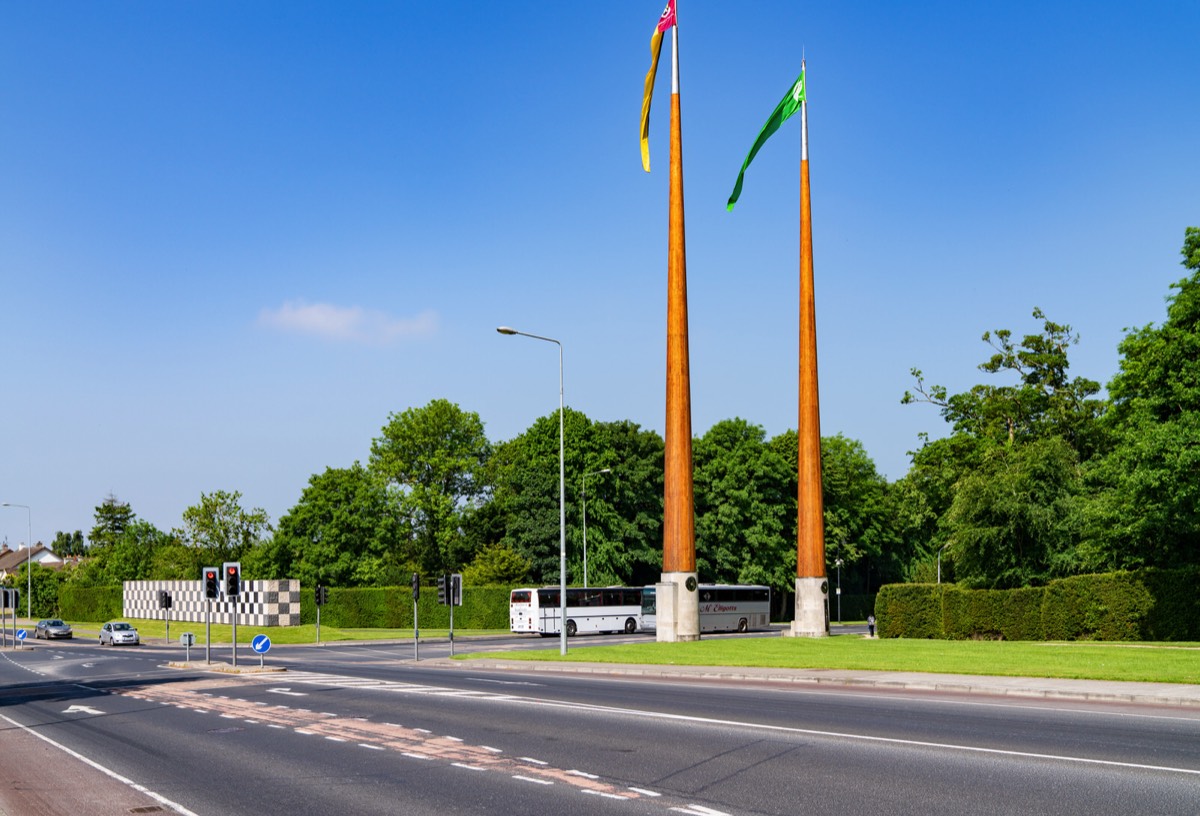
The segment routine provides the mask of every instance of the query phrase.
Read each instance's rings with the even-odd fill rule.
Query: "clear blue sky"
[[[235,490],[276,520],[296,503],[311,474],[365,460],[388,415],[444,397],[481,416],[492,441],[512,438],[558,405],[554,346],[493,331],[503,324],[564,341],[566,402],[597,420],[628,419],[662,432],[664,400],[669,71],[660,71],[651,129],[652,174],[641,171],[637,129],[650,35],[664,0],[571,3],[263,2],[0,3],[0,500],[32,506],[34,540],[93,525],[93,508],[111,492],[164,530],[205,492]],[[984,330],[1037,331],[1033,306],[1080,332],[1071,371],[1105,382],[1115,373],[1123,329],[1162,320],[1186,225],[1200,223],[1197,153],[1200,2],[679,2],[694,432],[736,415],[777,434],[796,425],[799,117],[787,123],[757,156],[734,214],[723,207],[756,132],[807,60],[823,433],[858,438],[889,480],[904,475],[919,432],[945,433],[933,407],[899,405],[913,366],[955,391],[983,381]],[[0,507],[0,538],[17,547],[27,539],[24,512]]]

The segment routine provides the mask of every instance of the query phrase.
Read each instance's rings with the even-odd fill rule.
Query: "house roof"
[[[14,550],[0,549],[0,575],[5,575],[17,572],[28,560],[49,567],[56,567],[61,566],[63,560],[43,544],[37,544],[31,550],[25,549]]]

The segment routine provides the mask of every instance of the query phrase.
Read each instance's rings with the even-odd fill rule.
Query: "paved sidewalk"
[[[468,670],[486,668],[490,670],[537,671],[604,676],[629,676],[656,679],[740,681],[778,684],[819,685],[978,694],[1056,700],[1096,701],[1200,708],[1200,684],[1186,684],[1009,677],[844,670],[695,666],[676,666],[509,660],[500,657],[462,660],[433,660],[421,662]]]

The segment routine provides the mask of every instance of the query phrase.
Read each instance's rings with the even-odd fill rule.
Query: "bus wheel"
[[[633,634],[636,630],[637,627],[635,619],[629,618],[625,621],[624,630],[625,634]]]
[[[737,631],[740,633],[744,633],[748,631],[748,620],[742,617],[739,621]]]
[[[566,632],[568,637],[574,637],[577,632],[577,627],[575,621],[571,620],[568,620],[566,626]]]

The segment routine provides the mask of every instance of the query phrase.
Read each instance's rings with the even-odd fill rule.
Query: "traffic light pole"
[[[206,664],[211,663],[211,615],[212,599],[208,598],[206,601]]]
[[[234,596],[230,599],[233,607],[232,614],[232,667],[237,668],[237,649],[238,645],[237,636],[237,606],[238,596]]]

